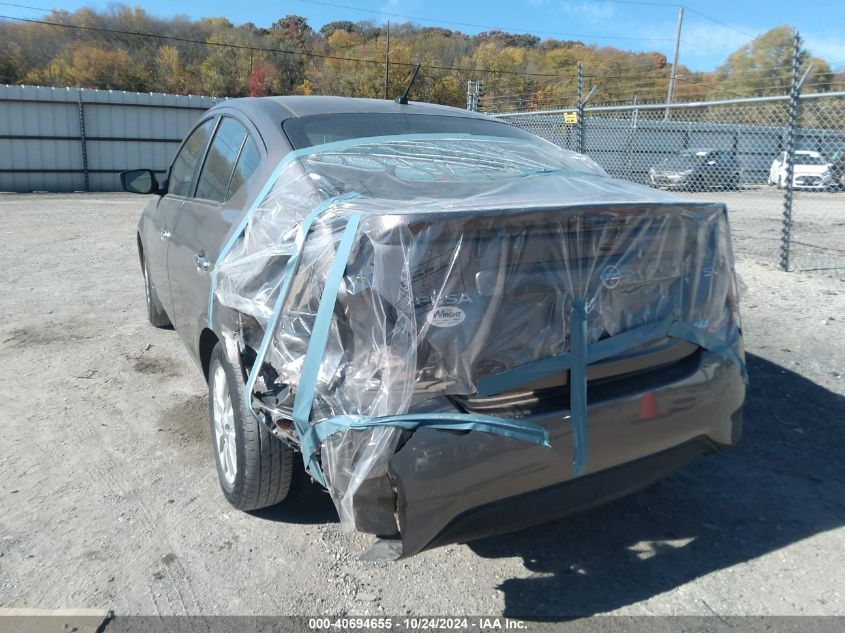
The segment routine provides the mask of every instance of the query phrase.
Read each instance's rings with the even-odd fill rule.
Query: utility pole
[[[682,25],[684,13],[684,8],[682,5],[679,9],[676,35],[673,61],[668,90],[667,98],[666,102],[667,106],[672,103],[675,82],[677,74],[680,41],[681,37]],[[670,109],[667,107],[665,111],[665,120],[670,120]]]
[[[387,21],[387,39],[386,44],[385,63],[384,86],[384,99],[389,99],[389,66],[390,44],[390,23],[391,22]]]

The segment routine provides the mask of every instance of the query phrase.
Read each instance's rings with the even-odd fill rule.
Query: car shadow
[[[322,524],[339,522],[338,514],[328,492],[316,483],[306,473],[300,456],[297,452],[294,456],[295,460],[293,478],[289,494],[283,503],[256,511],[250,512],[252,516],[265,520],[295,524]]]
[[[558,522],[516,533],[471,542],[468,547],[484,558],[522,557],[530,576],[504,580],[498,587],[504,594],[506,616],[528,619],[567,619],[605,612],[648,599],[712,572],[756,558],[845,523],[845,474],[841,468],[845,437],[845,398],[759,356],[747,355],[750,382],[744,413],[744,438],[737,448],[701,459],[662,482],[632,496]]]

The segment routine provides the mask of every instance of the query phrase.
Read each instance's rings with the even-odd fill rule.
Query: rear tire
[[[163,306],[158,298],[154,287],[151,282],[146,258],[142,258],[142,264],[145,288],[146,303],[148,314],[148,320],[154,327],[161,328],[172,328],[171,322]]]
[[[245,385],[240,371],[236,370],[227,359],[224,346],[218,342],[211,354],[208,377],[209,397],[209,413],[213,453],[221,488],[224,495],[231,505],[242,511],[249,511],[267,507],[280,503],[287,497],[291,485],[295,455],[293,450],[272,434],[265,425],[255,418],[246,405]]]

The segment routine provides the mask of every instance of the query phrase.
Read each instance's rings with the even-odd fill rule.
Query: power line
[[[539,34],[592,39],[630,40],[653,41],[672,41],[674,38],[655,38],[628,36],[598,35],[558,32],[535,29],[512,27],[507,29],[496,26],[471,23],[408,15],[390,12],[368,9],[318,0],[300,0],[301,2],[367,13],[401,18],[416,21],[484,29],[517,33]]]
[[[384,15],[423,22],[427,22],[510,32],[533,33],[590,39],[605,39],[655,41],[673,41],[674,38],[655,38],[643,37],[568,33],[515,27],[510,28],[416,16],[369,9],[330,2],[323,0],[300,0],[301,2],[379,15]],[[723,27],[730,29],[752,38],[756,37],[756,35],[731,25],[691,7],[678,3],[666,2],[653,2],[645,0],[595,0],[616,4],[684,8]]]
[[[637,5],[667,7],[683,8],[704,18],[722,26],[752,38],[756,37],[756,35],[743,30],[726,23],[685,4],[668,2],[654,2],[643,0],[594,0],[597,1],[617,4],[630,5]]]
[[[327,2],[323,0],[300,0],[303,2],[373,14],[388,15],[407,19],[493,30],[499,30],[512,32],[535,33],[568,37],[578,37],[598,39],[615,39],[653,41],[671,41],[673,38],[651,38],[627,36],[596,35],[578,34],[532,29],[506,28],[429,18],[409,16],[402,14],[372,10]],[[686,5],[675,3],[652,2],[645,0],[595,0],[602,2],[627,5],[670,7],[681,7],[719,25],[752,38],[756,37],[756,35],[733,26]],[[55,11],[55,9],[5,2],[0,2],[0,5],[5,6],[48,12]],[[715,51],[705,49],[689,41],[683,41],[688,45],[713,54],[722,54]]]
[[[282,49],[241,45],[222,42],[213,42],[149,33],[68,24],[0,15],[2,19],[12,20],[78,30],[153,38],[210,46],[231,48],[245,50],[286,54],[359,63],[384,64],[382,59],[368,59]],[[460,67],[423,64],[423,68],[438,70],[511,75],[522,75],[560,78],[562,73],[533,73],[529,72]],[[630,83],[649,84],[642,78],[664,79],[668,77],[666,69],[652,69],[625,75],[587,74],[584,76],[595,79],[640,79]],[[410,67],[416,65],[410,62],[397,62],[393,65]],[[750,75],[758,74],[751,71],[745,71]],[[658,73],[653,75],[646,73]]]
[[[715,23],[739,33],[747,36],[753,39],[758,35],[743,30],[721,21],[691,7],[684,5],[687,10]]]
[[[0,15],[0,19],[45,25],[76,30],[143,37],[201,45],[255,51],[286,54],[311,58],[328,59],[347,62],[376,64],[381,65],[385,62],[380,59],[371,59],[348,57],[310,52],[263,47],[259,47],[219,42],[212,42],[166,35],[131,31],[101,27],[84,26]],[[516,71],[458,67],[429,64],[419,64],[421,68],[432,70],[454,71],[469,73],[501,75],[545,77],[551,77],[560,78],[561,73],[538,73],[523,71]],[[392,61],[392,65],[396,66],[415,67],[416,63]]]
[[[50,12],[55,9],[49,9],[41,7],[35,7],[27,5],[17,4],[4,2],[0,2],[0,5],[5,6],[20,8],[29,9],[40,11]]]
[[[679,4],[670,2],[666,3],[662,2],[654,2],[642,0],[595,0],[615,4],[648,6],[669,7],[677,8],[683,6]]]
[[[412,16],[402,14],[365,9],[346,5],[327,2],[323,0],[300,0],[303,2],[373,14],[388,15],[407,19],[462,26],[510,32],[535,33],[568,37],[579,37],[587,39],[610,39],[656,41],[671,41],[673,38],[653,38],[625,36],[577,34],[533,29],[509,28]],[[651,2],[644,0],[595,0],[615,4],[672,7],[683,7],[696,14],[717,24],[753,38],[755,35],[714,18],[696,9],[676,3]],[[0,5],[49,12],[57,10],[43,7],[4,2],[0,2]],[[718,55],[723,54],[725,49],[718,51],[707,49],[687,40],[682,40],[682,43],[708,53]],[[294,51],[285,51],[294,55]],[[325,56],[332,59],[334,56]],[[264,50],[256,48],[252,50]]]

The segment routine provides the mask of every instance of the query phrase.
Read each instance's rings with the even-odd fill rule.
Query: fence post
[[[467,110],[477,112],[478,110],[480,90],[480,82],[476,80],[477,81],[467,80]]]
[[[780,270],[785,272],[789,271],[792,219],[794,159],[798,117],[800,89],[799,75],[800,53],[800,46],[801,42],[799,34],[796,30],[793,40],[793,49],[789,114],[785,157],[786,167],[784,190],[783,222],[780,255]]]
[[[577,140],[576,151],[579,153],[584,153],[584,112],[583,89],[583,72],[582,63],[579,61],[577,72],[577,114],[578,118],[577,125]]]
[[[78,88],[78,108],[79,118],[80,138],[82,159],[84,186],[84,192],[90,192],[89,174],[87,154],[87,148],[85,128],[84,106],[82,99],[82,90]]]
[[[629,127],[629,132],[626,146],[626,160],[625,158],[627,179],[632,181],[633,171],[633,151],[634,141],[637,129],[639,111],[636,107],[631,114],[631,123]],[[633,105],[637,107],[638,101],[638,95],[635,95],[633,99]]]

